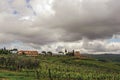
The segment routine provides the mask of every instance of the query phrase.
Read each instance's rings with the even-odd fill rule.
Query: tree
[[[47,54],[46,51],[42,51],[42,52],[45,56]]]
[[[64,55],[64,52],[61,51],[57,52]]]
[[[3,50],[6,51],[6,47],[4,47]]]
[[[53,53],[50,51],[48,51],[47,54],[51,56],[52,56]]]
[[[65,55],[72,56],[74,56],[74,53],[73,52],[69,52]]]
[[[0,49],[0,54],[9,54],[10,52],[10,50],[8,50],[4,47],[3,49]]]
[[[6,59],[5,57],[0,57],[0,63],[3,67],[5,65]]]
[[[18,49],[16,48],[14,48],[13,51],[18,51]]]

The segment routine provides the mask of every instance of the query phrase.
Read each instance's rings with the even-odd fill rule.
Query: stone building
[[[38,56],[38,54],[39,56],[38,51],[26,51],[20,50],[22,51],[18,51],[18,55],[22,55],[31,56]]]

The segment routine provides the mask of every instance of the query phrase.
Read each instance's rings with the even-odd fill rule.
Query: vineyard
[[[17,55],[1,55],[0,58],[0,80],[119,80],[120,78],[120,64],[119,62],[115,62],[109,61],[106,62],[102,60],[101,61],[94,58],[89,58],[83,59],[75,57],[65,56],[48,56],[40,55],[36,57],[19,56]]]

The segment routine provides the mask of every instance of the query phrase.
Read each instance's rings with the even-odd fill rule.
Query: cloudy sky
[[[65,48],[69,50],[76,49],[81,51],[81,53],[92,53],[96,54],[101,53],[120,53],[120,4],[120,0],[0,0],[0,48],[4,47],[4,46],[8,48],[29,49],[35,49],[40,51],[44,50],[49,51],[59,51]]]

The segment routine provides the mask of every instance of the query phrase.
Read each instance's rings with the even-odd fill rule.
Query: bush
[[[16,70],[29,69],[34,69],[38,68],[40,63],[39,60],[31,58],[25,57],[27,58],[23,57],[10,56],[8,57],[0,57],[0,66],[1,66],[8,69],[12,70]]]

